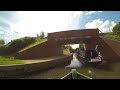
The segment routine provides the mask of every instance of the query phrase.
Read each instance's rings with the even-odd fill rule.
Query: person
[[[98,54],[95,49],[92,48],[91,53],[90,51],[91,57],[92,58],[94,58],[98,56]]]
[[[80,52],[78,48],[77,48],[75,53],[78,55],[80,54]]]
[[[96,45],[95,50],[97,53],[99,52],[98,47],[98,45]]]
[[[83,43],[84,48],[85,52],[85,58],[89,60],[89,59],[91,55],[90,56],[91,49],[91,45],[86,43]]]
[[[80,53],[79,49],[77,48],[75,51],[75,56],[78,57]]]
[[[81,57],[85,57],[85,50],[83,46],[80,50],[80,55]]]

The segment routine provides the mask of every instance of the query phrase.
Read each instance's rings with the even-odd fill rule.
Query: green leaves
[[[0,54],[10,54],[18,52],[18,51],[27,46],[35,42],[36,42],[36,38],[32,37],[25,37],[23,38],[18,39],[14,40],[13,40],[7,44],[3,46],[0,47]]]
[[[0,38],[0,46],[1,46],[5,44],[5,41],[4,40]]]
[[[40,34],[36,34],[36,37],[37,41],[38,41],[45,38],[45,33],[44,32],[40,32]]]
[[[113,31],[115,34],[119,34],[120,36],[120,22],[114,26]]]
[[[116,34],[112,32],[108,32],[110,33],[105,33],[107,34],[102,36],[116,41],[120,41],[120,35]]]

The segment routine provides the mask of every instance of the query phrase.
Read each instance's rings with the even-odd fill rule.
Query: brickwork
[[[97,29],[82,29],[84,30],[81,29],[79,30],[72,30],[64,31],[60,32],[48,33],[48,39],[54,39],[65,38],[78,37],[92,36],[99,36],[99,30]]]
[[[55,40],[49,40],[45,42],[44,42],[41,44],[35,46],[31,48],[24,51],[20,52],[17,53],[16,56],[17,57],[21,59],[26,59],[37,58],[41,58],[54,56],[58,56],[62,54],[61,47],[59,44],[58,46]]]
[[[104,59],[109,60],[115,61],[120,60],[120,42],[117,42],[109,39],[103,38],[99,38],[98,42],[99,41],[98,43],[100,47],[100,51]]]

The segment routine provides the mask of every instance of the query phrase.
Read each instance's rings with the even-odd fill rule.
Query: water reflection
[[[77,59],[75,54],[77,53],[73,53],[73,60],[71,60],[71,64],[65,67],[76,68],[80,68],[82,65],[82,63]]]

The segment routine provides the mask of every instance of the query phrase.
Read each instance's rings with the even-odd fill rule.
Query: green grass
[[[120,35],[114,34],[113,32],[109,32],[103,35],[102,36],[109,39],[116,41],[120,41]]]
[[[70,55],[70,53],[69,49],[64,49],[63,52],[64,55]]]
[[[34,43],[27,46],[19,51],[20,52],[21,52],[30,48],[37,45],[46,41],[48,40],[46,39],[42,39]]]
[[[0,65],[6,65],[19,64],[24,64],[24,61],[17,59],[11,56],[0,56]]]

